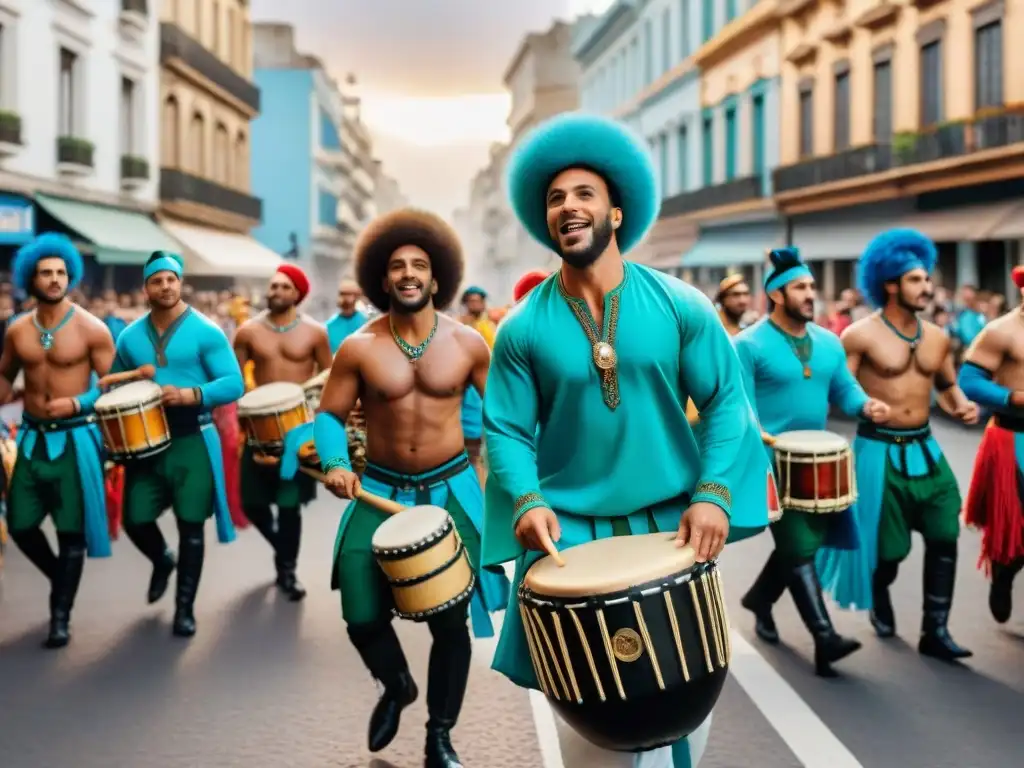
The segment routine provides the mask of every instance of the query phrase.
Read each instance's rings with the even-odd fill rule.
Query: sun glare
[[[403,141],[419,146],[428,147],[499,141],[507,138],[506,120],[510,104],[509,94],[472,94],[455,97],[410,97],[393,94],[365,92],[363,96],[363,112],[366,122],[371,129],[389,134]]]

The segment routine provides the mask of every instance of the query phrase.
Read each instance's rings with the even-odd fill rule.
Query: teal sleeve
[[[748,401],[756,416],[757,412],[756,385],[756,349],[752,341],[742,335],[734,340],[734,347],[741,365],[743,386]]]
[[[91,388],[77,397],[80,414],[91,414],[94,410],[96,402],[103,393],[98,385],[98,378],[94,377],[95,380]]]
[[[506,324],[497,335],[490,366],[484,399],[483,427],[486,440],[490,482],[496,482],[513,501],[512,527],[530,509],[549,506],[540,493],[535,443],[538,423],[538,397],[521,324]]]
[[[121,373],[133,369],[132,360],[128,347],[129,334],[122,332],[117,339],[115,346],[115,356],[111,368],[110,373]]]
[[[833,371],[829,389],[829,401],[834,404],[845,414],[850,417],[856,418],[861,416],[865,406],[870,399],[850,370],[846,363],[845,353],[843,352]]]
[[[743,369],[733,343],[724,329],[710,300],[691,287],[684,285],[686,292],[677,295],[677,309],[680,314],[682,333],[680,361],[682,388],[690,395],[701,414],[701,469],[691,502],[709,502],[718,506],[731,516],[733,491],[747,481],[746,448],[752,436],[760,441],[755,415],[746,395]]]
[[[315,447],[324,471],[329,472],[333,469],[339,468],[351,471],[347,434],[345,426],[340,419],[332,413],[321,411],[315,417],[313,430]]]
[[[217,328],[210,326],[202,326],[203,337],[200,341],[200,353],[203,367],[211,380],[199,387],[203,405],[211,409],[234,402],[244,395],[244,380],[236,357],[226,336]]]

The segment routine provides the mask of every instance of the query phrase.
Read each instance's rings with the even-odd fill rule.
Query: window
[[[226,50],[228,63],[233,66],[235,62],[240,58],[237,49],[237,33],[236,26],[235,11],[233,7],[229,6],[227,10],[226,28],[227,38]]]
[[[833,146],[833,152],[840,152],[850,147],[850,124],[851,120],[850,109],[850,75],[849,70],[836,75],[834,82]]]
[[[665,8],[662,17],[662,73],[666,72],[671,69],[673,64],[672,45],[671,9]]]
[[[193,5],[194,38],[201,43],[204,43],[203,34],[203,24],[202,13],[204,0],[194,0]]]
[[[77,122],[76,117],[77,101],[76,96],[78,61],[78,55],[67,49],[61,48],[59,54],[60,61],[59,98],[59,127],[60,135],[66,137],[76,137]]]
[[[181,114],[177,100],[173,95],[168,97],[164,103],[162,126],[162,138],[161,144],[162,154],[162,165],[171,168],[180,168],[182,160],[181,155]]]
[[[1001,19],[979,27],[975,30],[975,109],[979,110],[989,107],[1001,107],[1003,103],[1003,40]]]
[[[737,115],[735,106],[731,106],[725,109],[725,181],[731,181],[736,178],[737,166]]]
[[[332,194],[321,189],[319,193],[318,220],[318,224],[329,227],[336,227],[337,219],[337,213],[338,199]]]
[[[214,0],[211,11],[212,19],[212,38],[210,48],[212,52],[219,55],[221,50],[221,43],[220,4]]]
[[[814,107],[813,92],[811,88],[801,89],[799,96],[799,153],[801,158],[807,158],[814,155],[814,128],[813,121]]]
[[[920,86],[919,127],[923,129],[940,123],[943,117],[942,80],[942,40],[937,40],[922,47],[920,51]]]
[[[631,73],[630,86],[630,90],[639,90],[642,86],[642,74],[638,39],[634,37],[631,43],[630,50],[630,67]]]
[[[660,165],[659,170],[660,174],[661,194],[662,198],[668,197],[670,186],[669,152],[668,133],[662,133],[659,137],[658,141],[659,147],[659,161]]]
[[[231,183],[231,165],[230,142],[228,130],[225,124],[218,123],[214,136],[214,160],[215,164],[213,180],[226,186]]]
[[[883,61],[875,64],[873,72],[873,137],[876,142],[888,142],[893,136],[892,91],[892,66],[891,61]]]
[[[715,28],[714,17],[715,4],[714,0],[702,0],[702,42],[705,42],[713,37]]]
[[[207,173],[205,135],[205,119],[201,113],[195,112],[192,117],[189,128],[189,144],[191,152],[191,163],[190,172],[198,176],[203,176]]]
[[[690,55],[691,47],[689,22],[690,4],[691,0],[680,0],[680,21],[679,25],[680,35],[680,59],[684,59]]]
[[[120,106],[121,116],[121,143],[122,155],[137,155],[136,147],[138,138],[137,125],[138,115],[135,82],[126,77],[122,77],[121,82]]]
[[[764,176],[766,171],[765,164],[765,133],[766,125],[764,95],[754,95],[751,102],[752,110],[752,173],[756,176]]]
[[[727,23],[736,18],[738,11],[738,4],[737,0],[725,0],[725,22]]]
[[[680,193],[686,191],[689,187],[689,146],[687,126],[683,125],[678,129],[677,138],[677,156],[678,190]]]
[[[714,182],[714,122],[712,116],[706,116],[703,121],[702,130],[703,171],[702,176],[702,180],[703,186],[711,186]]]
[[[648,18],[644,25],[644,85],[648,84],[652,82],[654,78],[653,39],[653,27],[651,22]]]

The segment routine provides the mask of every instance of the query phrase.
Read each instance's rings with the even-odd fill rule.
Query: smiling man
[[[623,259],[642,240],[657,218],[660,196],[644,142],[616,122],[573,112],[541,125],[517,147],[508,165],[509,194],[518,219],[531,235],[562,258],[562,268],[511,310],[498,331],[485,399],[484,424],[490,462],[484,535],[484,565],[515,560],[517,584],[551,540],[561,549],[608,536],[675,532],[678,545],[691,544],[700,562],[716,558],[728,539],[761,531],[767,525],[769,464],[742,383],[740,362],[711,302],[696,289],[673,277]],[[638,754],[609,752],[586,742],[557,717],[566,765],[637,766],[666,768],[696,765],[705,745],[711,717],[690,737],[673,746]],[[518,685],[539,690],[519,610],[507,610],[493,667]],[[704,434],[699,444],[687,422],[685,404],[691,395],[704,415]]]

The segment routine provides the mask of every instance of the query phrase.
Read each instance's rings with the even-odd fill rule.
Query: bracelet
[[[322,462],[322,468],[324,473],[327,473],[335,469],[343,469],[347,471],[351,471],[351,465],[346,459],[335,457]]]
[[[197,386],[191,388],[192,390],[195,402],[198,405],[202,405],[203,401],[203,393],[201,387]]]
[[[82,408],[80,400],[76,397],[77,398],[72,398],[72,401],[74,409],[74,415],[78,415],[82,412]]]

